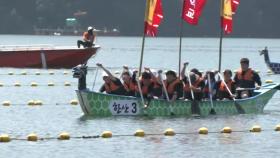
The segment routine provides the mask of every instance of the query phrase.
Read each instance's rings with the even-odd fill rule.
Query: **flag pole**
[[[182,43],[183,29],[183,20],[181,17],[180,31],[180,36],[179,51],[179,62],[178,60],[179,64],[178,62],[179,68],[179,72],[178,70],[179,78],[180,80],[181,74],[181,54],[182,50],[181,52],[182,48]]]
[[[219,49],[219,65],[218,70],[220,73],[221,69],[222,54],[222,49],[223,35],[223,25],[222,20],[224,12],[224,0],[221,0],[221,8],[220,23],[221,27],[219,28],[221,28],[220,32],[220,36]]]
[[[141,76],[142,67],[143,59],[144,52],[145,40],[146,36],[145,32],[143,33],[142,44],[141,55],[140,60],[140,64],[139,69],[138,76]]]

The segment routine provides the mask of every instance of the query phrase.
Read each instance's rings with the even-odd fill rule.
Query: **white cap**
[[[91,30],[93,30],[93,28],[94,27],[90,26],[88,27],[88,31]]]

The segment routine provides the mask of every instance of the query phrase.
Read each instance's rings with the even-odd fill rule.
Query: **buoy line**
[[[0,88],[3,87],[42,87],[40,86],[47,87],[52,87],[63,86],[65,87],[74,86],[72,85],[76,86],[79,84],[76,82],[67,82],[69,81],[61,82],[49,82],[46,84],[40,84],[42,83],[38,84],[37,82],[32,82],[29,84],[21,84],[21,83],[17,81],[18,82],[16,82],[13,84],[7,84],[7,85],[2,82],[0,82]]]
[[[0,142],[9,142],[12,140],[36,141],[41,140],[41,141],[48,140],[52,140],[56,139],[60,140],[81,139],[91,139],[102,138],[123,137],[135,137],[156,136],[165,136],[186,135],[194,135],[198,134],[202,135],[215,134],[221,134],[242,133],[252,133],[269,132],[274,131],[279,132],[280,130],[280,124],[277,124],[274,129],[262,129],[261,126],[257,125],[252,126],[251,129],[241,130],[233,130],[229,127],[225,127],[220,130],[221,131],[208,131],[208,128],[204,127],[199,128],[196,132],[179,132],[177,133],[171,128],[166,129],[163,133],[145,133],[144,130],[140,129],[136,130],[134,134],[114,134],[110,131],[104,131],[99,135],[94,135],[74,136],[70,136],[69,132],[64,132],[60,133],[57,137],[39,137],[36,133],[32,133],[28,135],[24,138],[16,137],[11,137],[7,134],[1,134],[0,137]]]
[[[25,103],[12,103],[11,101],[7,100],[2,102],[2,105],[5,106],[19,106],[23,105],[34,106],[51,105],[78,105],[79,103],[77,99],[73,99],[68,102],[62,103],[43,103],[43,101],[39,100],[31,99],[33,100],[30,100]]]

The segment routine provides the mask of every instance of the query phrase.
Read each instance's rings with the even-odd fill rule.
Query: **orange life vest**
[[[90,35],[88,32],[84,32],[83,35],[83,39],[86,40],[94,41],[95,36],[94,35]]]
[[[204,80],[200,78],[196,80],[194,84],[191,85],[195,87],[198,88],[199,84]],[[190,92],[190,87],[189,83],[186,83],[184,86],[184,91],[186,92]]]
[[[121,87],[115,84],[115,83],[111,81],[110,83],[105,83],[105,89],[106,93],[112,93],[110,92],[115,91]]]
[[[144,85],[143,82],[144,81],[140,81],[141,90],[143,95],[148,95],[149,93],[149,86]],[[135,85],[135,89],[138,93],[139,91],[138,85]],[[152,82],[152,84],[153,84],[153,83]]]
[[[224,83],[222,81],[219,86],[219,91],[224,92],[228,92],[228,91]],[[231,89],[232,91],[233,83],[234,83],[233,80],[230,79],[227,83],[226,83],[230,91]]]
[[[168,84],[166,80],[164,82],[165,85],[167,90],[168,94],[173,94],[175,90],[175,86],[181,82],[179,81],[181,80],[177,79],[175,80],[171,83]]]
[[[123,85],[126,91],[135,91],[136,87],[137,88],[135,84],[130,80],[129,83],[130,84],[128,84],[124,82]]]
[[[253,73],[254,71],[253,70],[249,68],[245,73],[246,74],[242,75],[242,70],[240,69],[238,70],[237,75],[238,79],[240,80],[253,81]]]

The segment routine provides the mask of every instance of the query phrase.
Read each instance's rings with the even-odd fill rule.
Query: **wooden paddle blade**
[[[200,115],[200,109],[198,101],[194,100],[193,102],[192,100],[191,107],[192,114],[196,114]]]
[[[238,104],[235,100],[234,104],[239,114],[245,114],[245,111],[240,104]]]
[[[214,108],[211,108],[210,113],[212,115],[216,115],[216,112]]]

